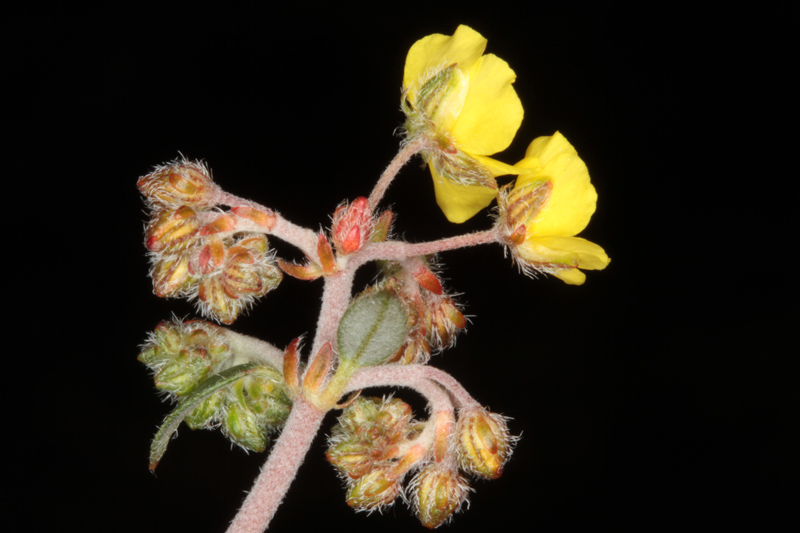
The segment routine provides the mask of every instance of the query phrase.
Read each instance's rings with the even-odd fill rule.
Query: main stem
[[[303,398],[299,396],[294,402],[281,436],[277,441],[248,496],[228,529],[228,533],[263,533],[266,529],[288,490],[318,431],[325,414]]]

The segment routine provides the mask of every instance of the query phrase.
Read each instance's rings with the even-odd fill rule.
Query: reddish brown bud
[[[148,249],[154,252],[182,250],[193,245],[197,239],[199,225],[197,217],[193,209],[185,206],[175,210],[161,211],[149,224],[146,235],[146,245]]]
[[[364,197],[359,197],[350,204],[345,206],[339,206],[335,212],[333,217],[332,240],[338,251],[343,255],[353,253],[359,250],[371,235],[373,226],[370,206],[368,200]]]
[[[154,292],[159,297],[165,297],[176,296],[189,289],[196,281],[190,271],[190,254],[186,252],[175,255],[170,255],[160,256],[154,263],[151,272],[151,276],[153,280]]]
[[[197,208],[213,206],[216,187],[211,178],[207,168],[199,163],[184,161],[183,162],[157,168],[151,173],[140,178],[137,183],[138,188],[147,199],[154,204],[161,207],[176,208],[182,206],[189,206]]]

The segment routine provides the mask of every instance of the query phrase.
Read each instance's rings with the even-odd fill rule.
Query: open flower
[[[405,128],[410,142],[423,136],[428,141],[422,153],[432,173],[437,203],[450,221],[460,223],[470,218],[490,203],[497,195],[496,176],[518,173],[513,167],[487,157],[508,147],[520,126],[523,115],[522,105],[512,85],[516,76],[506,62],[491,54],[482,55],[487,42],[479,33],[462,24],[452,36],[437,34],[426,36],[412,45],[406,60],[403,85],[404,91],[403,109],[407,117]]]
[[[585,280],[585,274],[578,269],[604,269],[611,261],[601,247],[584,239],[573,236],[585,228],[595,210],[597,194],[590,181],[588,169],[573,147],[558,131],[553,136],[541,137],[534,140],[527,149],[525,158],[515,165],[519,174],[513,189],[504,191],[499,200],[501,223],[516,260],[528,274],[534,271],[549,273],[569,284],[581,285]]]

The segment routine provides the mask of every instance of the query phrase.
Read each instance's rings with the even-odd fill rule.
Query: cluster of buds
[[[228,214],[214,209],[223,193],[213,182],[207,169],[199,163],[181,161],[158,168],[138,180],[138,187],[145,196],[151,209],[151,218],[146,231],[146,244],[151,256],[151,273],[155,294],[161,297],[183,297],[198,301],[201,312],[206,316],[230,325],[252,302],[277,286],[283,277],[280,270],[275,264],[265,236],[257,232],[238,231],[237,222],[244,219],[250,227],[254,226],[268,230],[276,223],[274,213],[247,207],[233,207]]]
[[[259,367],[258,371],[252,373],[236,381],[230,386],[215,392],[199,403],[185,418],[187,425],[193,429],[221,427],[224,434],[235,443],[247,449],[262,451],[267,447],[270,429],[282,425],[288,415],[291,404],[287,396],[280,373],[268,367]],[[194,320],[185,322],[161,322],[150,336],[138,358],[153,371],[156,387],[180,399],[189,395],[202,383],[215,374],[232,365],[234,357],[224,339],[221,328],[209,322]]]
[[[220,335],[220,327],[204,321],[194,320],[185,322],[161,322],[150,335],[137,359],[148,366],[154,374],[155,385],[158,389],[179,397],[184,396],[195,390],[200,383],[208,378],[210,374],[218,370],[221,365],[230,358],[229,348]]]
[[[401,400],[358,397],[343,411],[329,441],[327,458],[338,470],[347,484],[347,503],[354,508],[371,511],[391,505],[399,495],[411,506],[424,526],[434,528],[448,521],[467,499],[470,489],[464,474],[490,479],[498,478],[511,453],[515,440],[509,433],[505,419],[499,415],[478,408],[462,411],[457,425],[437,424],[435,417],[425,422],[414,421],[410,406]],[[436,434],[443,430],[446,434],[434,439],[422,439],[425,426],[436,423]],[[404,490],[402,483],[406,474],[416,468],[416,472]],[[439,439],[446,444],[441,454],[436,450]]]
[[[396,398],[383,400],[376,398],[358,397],[344,410],[330,438],[327,458],[338,470],[348,485],[347,500],[349,505],[360,510],[375,510],[392,504],[402,491],[402,480],[408,470],[422,458],[427,451],[422,447],[413,445],[413,441],[423,429],[424,424],[413,420],[410,405]]]
[[[424,363],[429,359],[432,352],[440,351],[452,346],[458,333],[466,327],[466,320],[458,305],[453,298],[445,293],[440,279],[423,258],[414,258],[408,267],[395,263],[386,270],[385,276],[373,290],[390,290],[404,303],[408,312],[409,337],[401,348],[388,362],[407,364]]]
[[[240,379],[231,386],[220,390],[197,407],[185,420],[191,429],[221,427],[222,432],[234,443],[247,450],[263,452],[268,445],[270,433],[276,430],[283,425],[291,409],[291,401],[288,396],[280,373],[268,367],[261,367],[258,372]]]

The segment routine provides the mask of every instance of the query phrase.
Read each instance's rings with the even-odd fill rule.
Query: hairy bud
[[[513,448],[514,438],[510,436],[505,419],[500,415],[483,410],[473,410],[462,414],[459,419],[457,428],[459,465],[463,470],[488,479],[496,479],[502,474],[503,466],[510,456]]]
[[[380,468],[370,472],[351,484],[348,489],[346,499],[348,505],[359,510],[373,511],[391,505],[401,493],[401,485],[398,479],[388,469]]]
[[[409,485],[409,489],[412,493],[412,505],[423,526],[432,529],[446,522],[456,512],[467,498],[470,490],[466,480],[453,468],[448,468],[436,463],[431,463],[417,473]]]
[[[185,160],[158,167],[149,174],[140,178],[137,183],[138,188],[152,205],[163,208],[176,208],[182,206],[188,206],[196,208],[209,207],[214,206],[214,195],[216,188],[206,167],[198,162],[191,162]]]
[[[198,218],[194,210],[186,206],[173,210],[162,211],[153,218],[148,226],[146,234],[146,246],[151,252],[176,251],[185,249],[195,244],[199,236],[198,232],[200,228]]]
[[[332,228],[332,240],[340,254],[346,255],[358,251],[371,237],[373,229],[372,215],[368,200],[364,197],[359,197],[350,204],[338,206],[334,214]]]
[[[142,362],[155,372],[155,387],[181,397],[188,394],[207,378],[215,366],[228,356],[228,346],[218,339],[216,326],[202,321],[192,321],[184,323],[179,322],[162,322],[148,340],[138,358]]]

